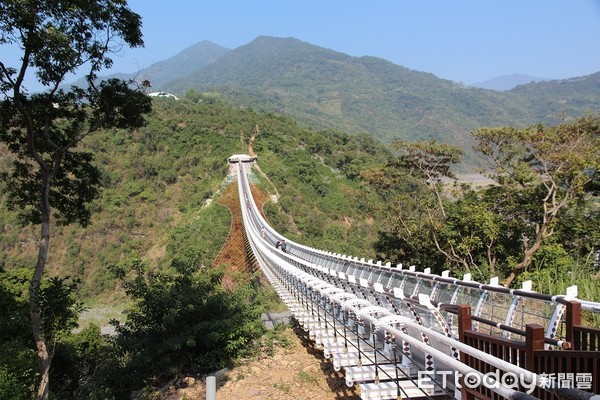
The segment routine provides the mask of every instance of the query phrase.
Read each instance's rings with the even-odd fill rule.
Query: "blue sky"
[[[136,72],[175,55],[184,49],[205,39],[231,49],[247,44],[260,35],[295,38],[354,56],[376,56],[408,68],[432,73],[441,78],[469,84],[481,82],[495,77],[517,73],[548,79],[561,79],[586,75],[600,71],[600,0],[334,0],[129,0],[130,8],[142,16],[145,48],[124,49],[115,57],[112,72]],[[16,60],[18,55],[14,50],[3,48],[0,58]],[[29,81],[29,88],[34,89],[36,85]]]
[[[369,55],[383,58],[411,69],[433,73],[439,77],[469,84],[508,74],[519,73],[543,78],[560,79],[600,72],[600,0],[362,0],[200,0],[129,0],[129,6],[143,17],[145,49],[123,50],[122,57],[115,57],[114,72],[133,72],[170,57],[187,47],[205,39],[231,49],[248,43],[258,36],[294,37],[307,42],[355,56]]]

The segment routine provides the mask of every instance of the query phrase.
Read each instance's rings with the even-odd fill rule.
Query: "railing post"
[[[471,319],[471,306],[462,304],[464,305],[458,305],[458,326],[459,340],[464,343],[464,332],[472,330]],[[463,354],[461,354],[461,362],[464,362],[463,358]]]
[[[536,323],[536,324],[526,324],[525,347],[525,363],[524,368],[530,371],[535,372],[535,350],[544,350],[544,336],[545,334],[544,329],[541,325]]]
[[[575,344],[575,336],[573,327],[576,325],[581,325],[581,303],[573,300],[568,300],[566,306],[566,315],[565,319],[566,327],[565,326],[566,331],[565,333],[566,341],[571,343],[573,350],[579,350],[579,343]]]
[[[463,304],[457,305],[458,325],[459,342],[465,343],[465,339],[464,336],[466,331],[471,331],[472,327],[471,314],[471,307],[468,305]],[[461,400],[472,400],[476,397],[467,391],[467,388],[463,381],[464,377],[460,377],[461,393]],[[465,364],[469,365],[467,362],[467,356],[464,352],[460,352],[460,361]]]
[[[206,400],[216,400],[216,377],[212,375],[206,377]]]

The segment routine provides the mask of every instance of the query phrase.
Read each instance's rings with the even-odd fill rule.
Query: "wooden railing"
[[[518,366],[546,377],[563,388],[569,384],[574,388],[579,388],[596,394],[600,393],[600,330],[581,326],[581,305],[577,302],[568,302],[565,320],[566,339],[570,344],[570,350],[546,350],[544,342],[544,328],[538,324],[527,324],[524,341],[510,340],[472,331],[470,306],[461,305],[457,308],[460,341],[482,351]],[[475,389],[462,384],[462,400],[484,399],[495,400],[500,397],[482,385]],[[461,352],[461,361],[484,374],[496,371],[502,378],[507,371],[497,371],[496,367]],[[558,396],[549,390],[537,388],[531,394],[543,400],[559,400]],[[520,386],[519,391],[527,391],[527,388]]]
[[[579,302],[569,301],[566,306],[566,316],[565,320],[566,330],[566,340],[572,343],[572,350],[591,351],[600,351],[600,330],[594,328],[586,327],[581,325],[581,305]]]

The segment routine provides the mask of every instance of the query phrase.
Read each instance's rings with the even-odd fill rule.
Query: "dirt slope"
[[[293,330],[289,327],[284,333],[290,343],[288,347],[278,347],[273,356],[247,362],[223,374],[217,381],[217,400],[351,400],[359,400],[358,387],[348,388],[341,372],[335,372],[330,361],[323,359],[321,351],[314,348],[312,343],[305,336],[302,330]],[[206,399],[204,378],[198,379],[186,378],[168,388],[164,388],[161,398],[167,400]]]
[[[245,245],[242,220],[239,199],[239,195],[236,183],[231,183],[225,190],[216,202],[228,208],[232,215],[232,224],[230,232],[227,239],[216,258],[213,264],[216,266],[225,265],[226,269],[225,275],[223,281],[224,287],[231,287],[233,280],[238,273],[243,273],[254,272],[258,267],[245,250]],[[263,204],[269,199],[267,194],[263,193],[257,186],[252,186],[251,191],[258,208],[262,211]]]

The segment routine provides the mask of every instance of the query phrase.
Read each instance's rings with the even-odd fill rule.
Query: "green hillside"
[[[518,86],[510,91],[510,94],[527,102],[529,106],[529,112],[532,118],[539,121],[545,121],[556,122],[556,116],[562,113],[570,116],[581,115],[584,113],[597,113],[600,109],[600,72],[586,76],[562,80],[549,81],[545,81]]]
[[[260,166],[271,182],[259,176],[261,186],[268,192],[282,194],[277,204],[268,204],[265,209],[276,228],[301,242],[351,254],[374,255],[368,244],[376,241],[378,198],[363,191],[355,178],[360,170],[385,161],[389,154],[369,136],[351,136],[334,131],[320,132],[300,127],[290,118],[231,107],[212,98],[190,93],[189,97],[181,101],[156,99],[147,126],[133,132],[111,130],[89,137],[85,145],[94,150],[96,161],[102,172],[104,189],[101,198],[94,203],[92,224],[86,229],[73,226],[55,228],[51,244],[49,275],[69,276],[81,280],[80,294],[90,302],[116,300],[122,295],[109,272],[109,267],[139,256],[157,268],[163,268],[174,255],[172,250],[193,246],[199,251],[203,265],[210,265],[227,236],[230,224],[230,213],[221,206],[206,202],[219,192],[228,171],[227,156],[243,151],[239,132],[246,132],[246,139],[258,124],[260,132],[254,143]],[[6,199],[0,196],[0,268],[32,267],[35,262],[38,230],[29,227],[21,229],[14,213],[6,210]],[[9,167],[9,156],[3,152],[2,168]],[[357,236],[348,235],[351,228],[362,232]]]
[[[257,170],[258,188],[278,200],[265,203],[264,210],[270,223],[283,234],[299,242],[342,253],[376,257],[373,249],[381,223],[382,198],[359,183],[359,172],[390,160],[390,153],[370,136],[350,135],[331,130],[320,132],[302,127],[289,118],[231,106],[210,96],[190,91],[182,100],[155,98],[145,126],[133,131],[114,129],[101,131],[86,138],[83,146],[91,151],[102,178],[103,192],[91,205],[92,217],[89,227],[52,225],[49,255],[42,288],[49,320],[61,329],[51,367],[51,397],[60,399],[131,398],[132,392],[140,390],[150,393],[181,374],[200,375],[229,366],[238,358],[248,358],[272,348],[278,340],[277,332],[260,337],[265,332],[259,315],[279,306],[275,292],[266,285],[258,285],[255,275],[243,277],[230,292],[221,285],[226,268],[213,262],[227,238],[231,225],[231,212],[216,201],[231,180],[227,179],[229,155],[247,151],[248,136],[260,127],[253,143],[262,173]],[[0,187],[0,305],[9,312],[0,321],[0,398],[29,399],[37,364],[29,316],[28,289],[38,250],[39,227],[20,227],[17,210],[9,210],[5,180]],[[0,146],[0,173],[9,170],[13,157],[4,145]],[[119,334],[111,337],[100,334],[110,321]],[[73,331],[79,320],[81,331]]]

